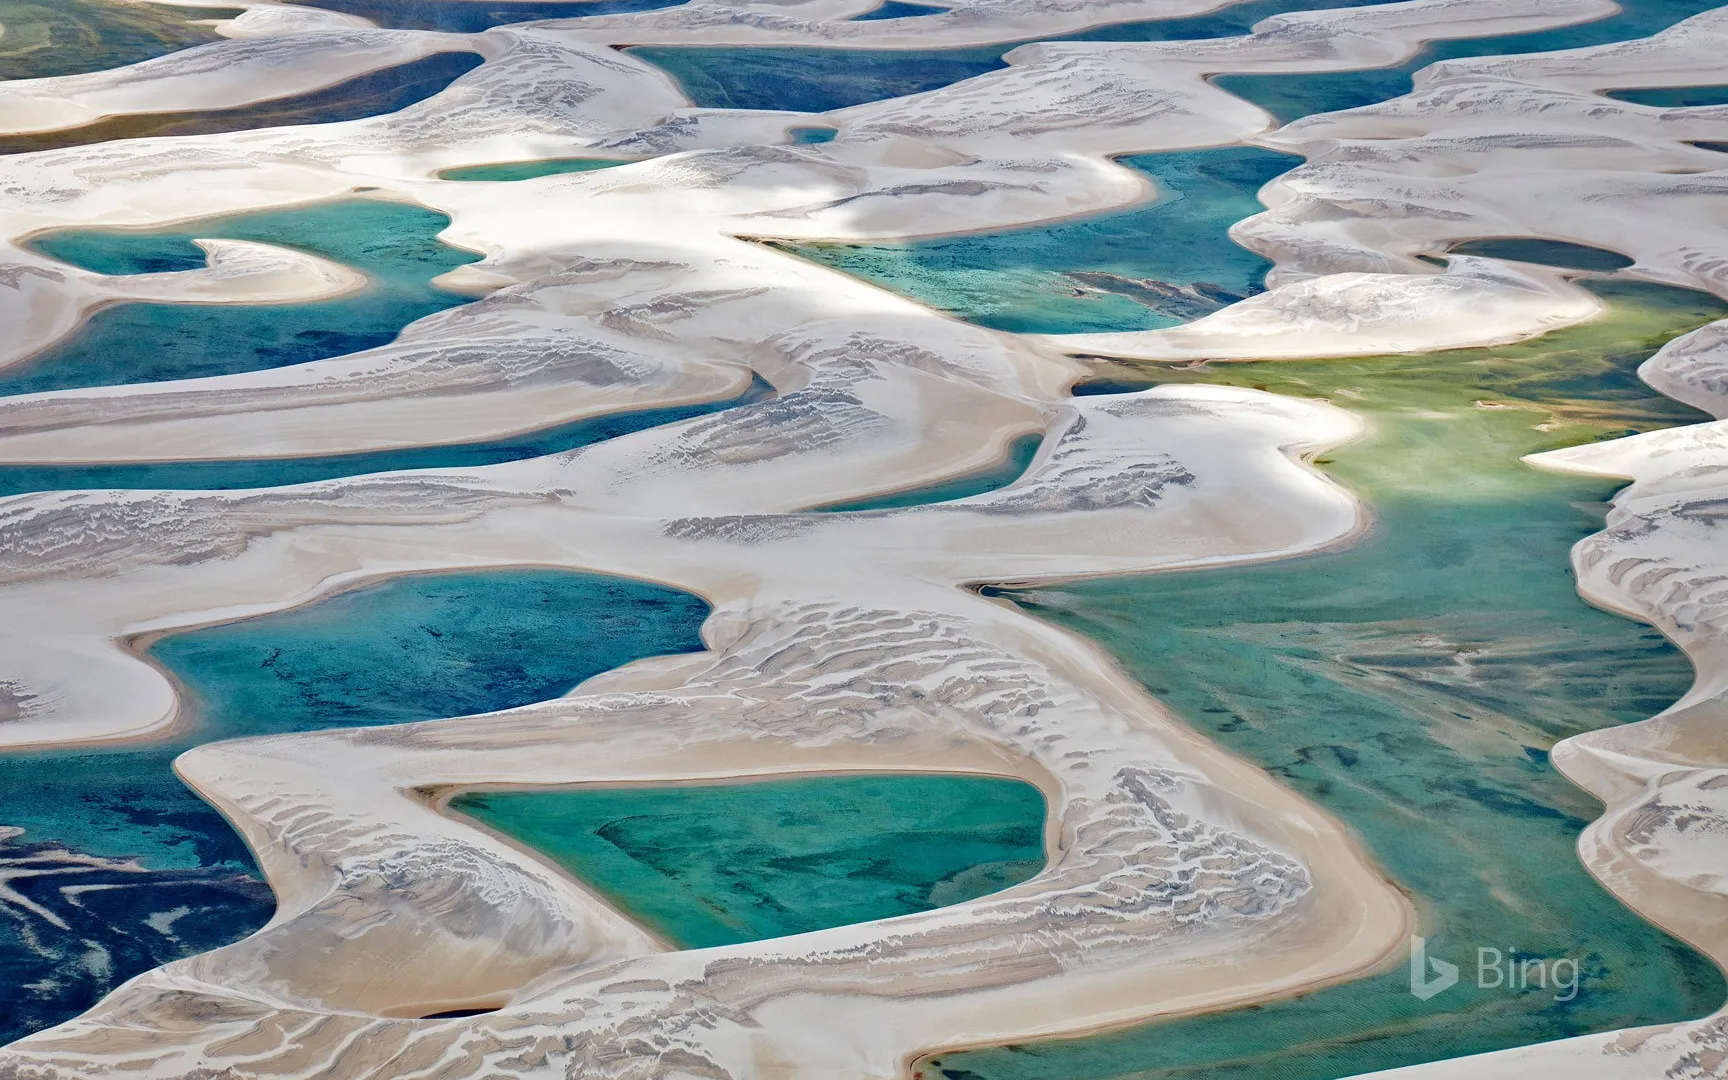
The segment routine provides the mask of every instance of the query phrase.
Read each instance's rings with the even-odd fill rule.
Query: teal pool
[[[1415,899],[1430,954],[1473,972],[1478,947],[1580,964],[1580,990],[1567,1001],[1536,987],[1517,993],[1463,983],[1426,1003],[1414,999],[1404,969],[1268,1005],[1079,1039],[932,1056],[925,1071],[965,1080],[1320,1080],[1588,1032],[1702,1016],[1719,1006],[1728,990],[1713,964],[1634,915],[1583,870],[1575,839],[1600,806],[1548,765],[1549,747],[1573,733],[1642,719],[1666,707],[1690,686],[1691,666],[1657,631],[1584,604],[1569,572],[1568,547],[1597,528],[1613,482],[1541,473],[1519,463],[1521,454],[1705,418],[1641,385],[1634,368],[1665,339],[1728,312],[1718,301],[1660,286],[1599,284],[1611,312],[1596,322],[1515,347],[1357,360],[1220,365],[1199,371],[1113,366],[1115,380],[1218,382],[1335,400],[1370,416],[1375,433],[1323,460],[1326,470],[1367,499],[1376,517],[1371,535],[1344,552],[1240,569],[1118,578],[1000,593],[1030,612],[1100,642],[1155,695],[1210,738],[1262,766],[1343,820]]]
[[[775,937],[901,915],[970,900],[1027,879],[1043,869],[1044,801],[1039,790],[1021,781],[972,776],[921,774],[823,777],[746,783],[475,792],[453,799],[451,808],[537,850],[662,937],[683,948],[700,948]]]
[[[1260,290],[1271,262],[1227,240],[1230,225],[1263,209],[1256,196],[1266,182],[1302,162],[1300,158],[1251,146],[1123,157],[1118,162],[1148,177],[1160,187],[1159,198],[1126,210],[1006,231],[889,244],[775,244],[781,248],[993,329],[1030,333],[1073,333],[1157,329],[1188,321]]]
[[[73,335],[23,363],[0,372],[0,396],[68,388],[195,378],[291,365],[388,344],[407,323],[472,299],[431,285],[429,280],[481,256],[440,243],[436,236],[450,224],[445,215],[413,205],[355,198],[293,209],[220,218],[152,231],[80,230],[37,235],[29,244],[37,251],[94,272],[121,275],[185,270],[204,266],[204,256],[192,238],[222,238],[266,242],[313,252],[366,273],[373,282],[362,292],[323,302],[263,305],[119,304],[100,309]]]
[[[166,636],[151,646],[147,654],[175,674],[191,696],[206,739],[363,724],[395,723],[492,711],[556,697],[584,679],[643,656],[701,650],[697,631],[709,608],[693,595],[644,582],[563,571],[501,571],[408,576],[349,592],[292,611]]]

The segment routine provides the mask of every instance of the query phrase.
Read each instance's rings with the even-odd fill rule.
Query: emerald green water
[[[1025,880],[1042,870],[1045,805],[1039,790],[1018,780],[930,774],[841,776],[726,784],[467,793],[451,801],[452,808],[536,849],[665,939],[685,948],[709,947],[800,933],[916,912],[969,900]]]
[[[213,5],[207,8],[170,8],[147,5],[124,5],[106,0],[0,0],[0,25],[5,28],[0,40],[0,81],[85,73],[131,64],[191,46],[221,40],[210,28],[191,25],[194,20],[235,17],[240,10]]]
[[[1157,329],[1190,320],[1260,290],[1270,262],[1226,240],[1230,225],[1263,209],[1255,195],[1266,182],[1302,161],[1297,157],[1248,146],[1124,157],[1118,162],[1151,178],[1160,188],[1159,198],[1127,210],[1021,229],[896,244],[780,244],[774,245],[993,329],[1032,333],[1071,333]]]
[[[455,181],[516,181],[549,175],[588,172],[623,165],[629,162],[601,159],[568,158],[488,164],[449,169],[437,174],[440,179]]]
[[[921,487],[889,494],[814,508],[813,512],[848,512],[889,509],[945,502],[987,493],[1005,487],[1021,477],[1034,459],[1043,441],[1041,435],[1019,437],[1010,441],[1004,461],[987,469]]]
[[[1695,1017],[1719,1007],[1728,989],[1712,964],[1628,911],[1584,871],[1574,850],[1579,831],[1601,808],[1548,765],[1548,748],[1569,734],[1646,718],[1683,694],[1692,679],[1687,661],[1654,630],[1583,603],[1568,568],[1569,545],[1598,528],[1613,482],[1541,473],[1517,460],[1532,452],[1708,418],[1645,388],[1633,371],[1662,341],[1728,312],[1718,301],[1661,286],[1598,283],[1611,312],[1597,322],[1514,347],[1363,359],[1138,370],[1143,380],[1224,383],[1336,401],[1369,417],[1373,434],[1338,450],[1322,467],[1373,507],[1373,532],[1340,553],[1239,569],[1112,579],[998,594],[1099,643],[1188,722],[1322,805],[1358,833],[1392,878],[1415,895],[1430,955],[1461,965],[1465,980],[1426,1003],[1413,998],[1403,969],[1274,1004],[1081,1039],[935,1056],[928,1068],[960,1080],[1176,1080],[1319,1080],[1594,1031]],[[1474,980],[1477,947],[1580,961],[1585,976],[1574,1000],[1557,1002],[1550,990],[1478,990]]]
[[[372,282],[363,291],[329,301],[260,305],[123,303],[100,309],[73,335],[18,366],[0,372],[0,394],[11,395],[67,388],[205,377],[296,364],[387,344],[407,323],[472,298],[431,286],[430,279],[481,256],[440,243],[436,235],[450,225],[446,215],[410,204],[354,199],[292,209],[209,219],[158,231],[67,230],[34,237],[29,245],[39,252],[94,272],[121,275],[185,270],[204,266],[205,257],[192,238],[222,238],[265,242],[312,252],[366,273]]]

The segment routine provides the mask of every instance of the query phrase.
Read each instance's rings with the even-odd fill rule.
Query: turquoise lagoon
[[[702,649],[696,630],[709,612],[706,603],[689,594],[640,581],[561,571],[501,571],[407,576],[275,615],[170,635],[150,646],[149,655],[176,674],[193,697],[201,728],[219,728],[220,738],[361,724],[394,723],[491,711],[558,696],[582,680],[640,657]]]
[[[1157,183],[1160,197],[1129,209],[1013,230],[892,244],[805,243],[773,245],[994,329],[1033,333],[1071,333],[1155,329],[1188,321],[1260,290],[1271,262],[1226,240],[1230,225],[1263,209],[1255,194],[1268,181],[1302,162],[1300,158],[1249,146],[1123,157],[1118,161]]]
[[[146,654],[178,677],[193,703],[193,721],[166,740],[86,749],[0,754],[0,790],[7,792],[1,824],[25,831],[0,841],[0,868],[47,869],[43,876],[12,878],[11,886],[61,919],[62,927],[9,903],[0,924],[0,1042],[69,1019],[128,977],[173,959],[235,940],[264,924],[275,906],[244,845],[224,819],[177,780],[169,764],[182,750],[216,739],[414,720],[505,708],[554,697],[591,675],[644,656],[700,649],[697,631],[709,608],[696,597],[649,583],[563,571],[523,570],[411,576],[347,592],[300,609],[163,637]],[[74,902],[58,891],[65,884],[101,884]],[[116,863],[90,868],[91,856]]]
[[[1465,982],[1425,1003],[1411,997],[1403,968],[1287,1001],[1086,1038],[932,1056],[925,1071],[963,1080],[1318,1080],[1595,1031],[1702,1016],[1721,1004],[1728,990],[1715,966],[1624,908],[1581,867],[1574,843],[1601,806],[1551,768],[1547,751],[1566,735],[1646,718],[1682,695],[1693,677],[1687,660],[1654,630],[1583,603],[1568,568],[1568,547],[1597,528],[1615,482],[1542,473],[1519,462],[1521,454],[1707,418],[1652,391],[1635,378],[1636,365],[1669,337],[1728,313],[1728,306],[1693,293],[1651,285],[1595,283],[1611,310],[1599,321],[1510,348],[1348,360],[1220,365],[1195,370],[1110,364],[1111,381],[1225,383],[1335,401],[1369,416],[1375,431],[1321,464],[1369,502],[1375,516],[1371,534],[1344,552],[1232,570],[1154,575],[998,592],[1032,613],[1101,643],[1157,697],[1214,740],[1260,765],[1344,821],[1415,900],[1430,955],[1464,967]],[[1479,946],[1539,959],[1576,958],[1585,974],[1575,999],[1559,1002],[1552,991],[1479,990],[1471,983]]]
[[[24,153],[120,139],[208,134],[278,126],[326,123],[357,119],[396,111],[440,92],[456,79],[481,64],[483,58],[470,52],[445,52],[371,72],[320,90],[240,107],[168,113],[149,113],[112,117],[83,127],[31,134],[0,135],[0,154]]]
[[[685,948],[720,946],[896,916],[970,900],[1027,879],[1044,868],[1042,793],[1025,782],[979,776],[912,774],[826,777],[737,783],[470,792],[453,799],[451,808],[533,848],[592,886],[619,908],[666,940]]]
[[[12,395],[67,388],[194,378],[291,365],[387,344],[409,322],[473,298],[431,286],[430,279],[481,257],[436,240],[449,221],[445,215],[414,205],[352,198],[300,208],[210,219],[160,231],[68,230],[33,237],[30,246],[46,255],[103,274],[138,274],[192,269],[205,265],[204,253],[192,243],[193,237],[253,240],[306,250],[366,273],[372,284],[358,293],[322,302],[262,305],[121,303],[97,310],[76,333],[19,365],[0,372],[0,394]]]

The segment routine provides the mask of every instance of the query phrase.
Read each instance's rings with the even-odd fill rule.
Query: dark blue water
[[[1406,94],[1412,89],[1411,77],[1416,71],[1439,60],[1476,56],[1506,55],[1577,48],[1649,36],[1687,18],[1719,6],[1716,0],[1633,0],[1615,14],[1593,22],[1543,31],[1430,43],[1411,60],[1396,67],[1344,73],[1261,75],[1236,74],[1216,76],[1212,81],[1221,88],[1261,106],[1284,123],[1305,115],[1359,107]]]
[[[815,508],[815,512],[833,513],[889,509],[946,502],[984,494],[1007,486],[1023,476],[1042,444],[1042,435],[1030,435],[1017,438],[1010,443],[1006,457],[1001,463],[980,471],[918,488]]]
[[[985,326],[1014,332],[1067,333],[1153,329],[1185,322],[1262,289],[1269,261],[1228,241],[1229,225],[1262,209],[1255,195],[1266,182],[1302,162],[1300,158],[1248,146],[1125,157],[1118,161],[1156,180],[1165,197],[1124,211],[999,232],[894,244],[784,244],[782,248]]]
[[[208,134],[279,126],[337,122],[390,113],[432,96],[482,63],[482,58],[472,52],[442,53],[375,71],[321,90],[243,107],[119,116],[69,130],[17,135],[0,135],[0,154],[21,153],[130,138]]]
[[[364,474],[417,469],[454,469],[488,465],[556,454],[627,434],[762,400],[772,395],[772,388],[758,380],[744,395],[720,401],[665,409],[646,409],[596,417],[483,442],[301,458],[172,462],[113,465],[0,465],[0,497],[34,491],[86,489],[231,490],[283,486]]]
[[[872,21],[918,17],[942,13],[949,9],[921,4],[903,2],[903,0],[889,0],[878,7],[854,17],[852,21]]]
[[[466,33],[479,32],[494,26],[521,22],[651,10],[672,5],[682,0],[574,0],[570,2],[529,3],[506,0],[314,0],[292,0],[297,3],[364,17],[384,27]]]
[[[1728,85],[1717,85],[1682,87],[1661,87],[1605,91],[1607,97],[1631,103],[1667,108],[1712,106],[1728,104]]]
[[[267,922],[274,904],[245,847],[223,818],[175,779],[169,764],[184,749],[219,738],[397,722],[500,709],[558,696],[584,678],[641,657],[701,648],[697,631],[709,608],[693,596],[652,584],[572,572],[533,570],[415,576],[345,593],[302,609],[163,638],[148,651],[189,687],[196,713],[191,727],[160,743],[61,752],[0,754],[0,826],[22,827],[22,836],[0,843],[0,871],[19,865],[53,868],[53,877],[12,882],[67,923],[64,927],[0,898],[0,997],[0,1042],[75,1016],[124,979],[162,963],[236,940]],[[56,890],[65,884],[122,884],[122,889],[66,897]]]
[[[838,133],[838,129],[830,127],[807,126],[805,127],[795,127],[788,129],[794,144],[811,145],[832,142]]]
[[[435,236],[450,224],[445,215],[413,205],[356,199],[285,210],[226,217],[153,231],[81,230],[56,232],[35,238],[30,246],[47,255],[102,274],[138,274],[190,269],[204,265],[203,252],[190,242],[195,237],[262,241],[312,252],[366,273],[373,280],[364,291],[324,302],[264,305],[118,304],[97,311],[78,332],[26,362],[0,374],[0,396],[68,388],[196,378],[298,364],[387,344],[407,323],[472,298],[432,287],[429,280],[481,256],[439,243]]]

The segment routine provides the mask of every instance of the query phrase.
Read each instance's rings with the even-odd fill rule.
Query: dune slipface
[[[948,1052],[1119,1030],[1395,980],[1439,910],[1379,847],[1424,844],[1424,814],[1354,826],[1306,773],[1209,738],[1072,610],[1038,615],[1039,588],[1086,578],[1242,572],[1267,563],[1327,595],[1327,557],[1407,528],[1406,484],[1468,541],[1477,482],[1525,498],[1520,466],[1633,481],[1572,554],[1579,593],[1651,625],[1693,660],[1698,680],[1654,719],[1591,731],[1550,723],[1528,748],[1441,716],[1424,766],[1502,812],[1516,793],[1446,772],[1501,749],[1600,798],[1547,786],[1529,810],[1613,895],[1574,900],[1457,856],[1510,909],[1565,905],[1568,925],[1626,927],[1619,952],[1662,948],[1674,993],[1591,1012],[1571,1030],[1508,1028],[1483,1045],[1432,1032],[1395,1056],[1320,1059],[1315,1077],[1428,1060],[1410,1075],[1715,1076],[1722,1066],[1721,937],[1724,637],[1725,338],[1724,105],[1632,92],[1721,85],[1728,21],[1702,4],[1524,0],[1225,6],[1207,0],[699,3],[252,0],[214,12],[164,1],[127,24],[133,45],[20,70],[1,90],[0,281],[0,764],[34,794],[0,810],[5,909],[59,934],[20,937],[17,1040],[0,1050],[2,1078],[853,1078],[928,1075]],[[745,827],[660,810],[694,785],[813,784],[837,776],[879,792],[874,840],[810,843],[791,804],[757,801]],[[1538,386],[1463,403],[1397,389],[1412,353],[1518,385],[1532,352],[1571,333],[1601,385],[1584,394]],[[1464,408],[1493,414],[1495,437],[1427,439],[1443,465],[1378,488],[1326,456],[1365,436],[1415,442]],[[895,840],[889,806],[920,784],[1042,794],[1043,831],[957,808]],[[711,923],[684,922],[593,875],[616,850],[675,883]],[[650,791],[568,836],[548,810],[617,789]],[[47,876],[145,898],[97,910],[11,882]],[[989,820],[1003,837],[982,854],[905,855]],[[1235,361],[1297,372],[1350,358],[1352,377],[1206,378]],[[906,268],[949,242],[962,273],[931,285]],[[1664,667],[1626,701],[1653,711],[1683,690]],[[825,873],[875,891],[853,903],[802,894]],[[57,24],[0,2],[0,57],[15,29]],[[1064,1076],[1145,1074],[1144,1062],[1092,1058]],[[1424,563],[1459,598],[1470,558]],[[1181,1065],[1239,1069],[1230,1038]],[[1350,735],[1308,748],[1353,768]],[[1565,621],[1570,592],[1548,588],[1541,617]],[[1697,303],[1657,302],[1648,283],[1694,290]]]

